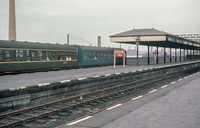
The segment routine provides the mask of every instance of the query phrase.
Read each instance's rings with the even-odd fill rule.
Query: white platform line
[[[63,83],[72,82],[70,81],[72,80],[64,80],[59,82]]]
[[[157,89],[153,90],[148,93],[152,93],[157,91]]]
[[[173,84],[177,82],[172,82],[169,84]]]
[[[181,79],[177,80],[179,81],[183,80]]]
[[[78,78],[78,80],[84,80],[88,78],[84,77],[82,78]]]
[[[93,78],[97,78],[101,76],[96,75],[98,76],[93,76]]]
[[[49,83],[45,83],[41,84],[38,84],[38,86],[46,86],[51,84]]]
[[[25,87],[27,86],[23,86],[19,88],[24,89],[27,88]]]
[[[87,116],[89,117],[86,117],[82,119],[75,121],[71,123],[67,124],[67,126],[73,125],[82,121],[86,120],[90,118],[92,118],[92,116]]]
[[[112,74],[105,74],[105,76],[110,76]]]
[[[160,88],[164,88],[168,86],[169,85],[165,85]]]
[[[189,77],[185,77],[183,78],[187,78]]]
[[[144,96],[142,95],[137,97],[136,97],[131,100],[134,100],[138,99]]]
[[[106,109],[106,110],[110,110],[122,105],[123,104],[118,104],[116,105],[111,107]]]
[[[19,90],[20,88],[21,87],[18,87],[14,88],[9,88],[10,91]]]
[[[117,75],[122,74],[120,73],[114,73]]]

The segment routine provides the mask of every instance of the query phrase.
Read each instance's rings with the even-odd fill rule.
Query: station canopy
[[[118,43],[131,44],[136,44],[136,42],[139,42],[139,45],[152,46],[170,48],[177,48],[193,50],[200,50],[200,42],[188,39],[181,36],[174,35],[169,33],[157,30],[153,28],[149,28],[151,29],[134,29],[124,32],[116,34],[110,36],[110,42]]]

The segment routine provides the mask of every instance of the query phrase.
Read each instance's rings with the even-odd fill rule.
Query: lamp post
[[[139,64],[139,46],[140,42],[140,38],[139,35],[136,39],[137,52],[137,55],[136,66],[140,65]]]

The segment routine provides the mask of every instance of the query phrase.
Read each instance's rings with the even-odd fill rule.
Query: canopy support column
[[[158,57],[158,45],[157,47],[157,51],[156,64],[160,63],[159,62]]]
[[[185,48],[184,50],[184,62],[185,60]]]
[[[175,62],[177,62],[177,49],[175,47]]]
[[[150,52],[149,54],[150,50],[150,46],[148,44],[148,57],[147,64],[150,65]]]
[[[166,63],[166,48],[164,46],[164,63]]]
[[[170,62],[172,62],[171,53],[171,47],[170,50]]]
[[[140,65],[139,64],[139,49],[140,39],[138,38],[136,43],[137,49],[137,57],[136,66]]]
[[[181,57],[181,47],[180,50],[180,62],[182,58]]]
[[[193,52],[193,60],[195,60],[194,53],[194,49]]]

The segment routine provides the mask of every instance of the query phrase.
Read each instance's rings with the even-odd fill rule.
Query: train
[[[26,72],[45,71],[54,70],[67,69],[87,67],[96,66],[112,65],[114,60],[114,50],[117,49],[121,49],[119,48],[99,47],[72,45],[53,44],[47,43],[32,42],[14,41],[0,40],[0,74],[22,73]],[[119,65],[123,63],[123,59],[118,57],[115,63]]]

